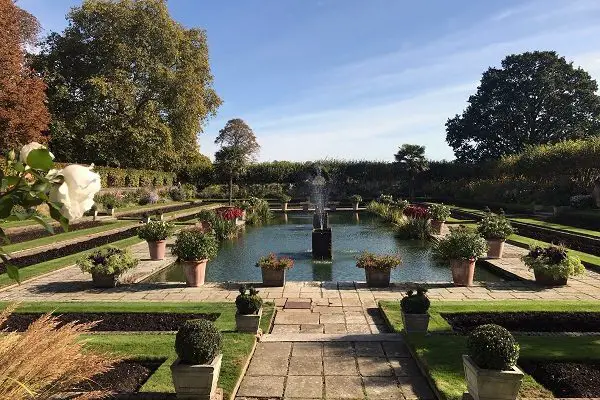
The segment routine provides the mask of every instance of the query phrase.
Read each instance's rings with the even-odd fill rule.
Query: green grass
[[[33,220],[24,220],[22,221],[9,221],[0,223],[0,227],[3,229],[13,228],[20,227],[29,226],[38,224],[39,223]],[[53,221],[50,218],[46,217],[43,218],[49,222]]]
[[[433,302],[430,311],[431,316],[430,329],[431,335],[410,334],[406,340],[415,352],[433,380],[437,389],[445,399],[451,400],[460,399],[466,388],[464,379],[461,355],[465,353],[466,337],[459,335],[441,335],[437,333],[450,331],[450,326],[439,314],[443,312],[477,312],[484,311],[491,312],[514,311],[600,311],[600,303],[585,301],[526,301],[456,302]],[[519,336],[515,336],[521,347],[521,358],[547,358],[561,360],[577,360],[600,359],[600,337],[591,336],[569,337]],[[402,328],[399,302],[380,302],[380,307],[393,330],[400,332]],[[551,393],[543,389],[531,376],[526,375],[520,393],[522,397],[552,397]]]
[[[600,232],[588,229],[574,227],[566,225],[544,221],[539,220],[531,218],[510,218],[510,220],[538,226],[577,234],[582,234],[595,237],[600,237]]]
[[[168,202],[160,203],[156,204],[144,205],[135,205],[124,207],[120,207],[115,209],[115,213],[118,214],[125,212],[140,211],[157,209],[184,204],[188,203],[184,201],[170,201]]]
[[[19,273],[21,281],[25,280],[75,264],[78,258],[79,258],[95,249],[91,249],[86,251],[55,259],[36,264],[19,269]],[[111,243],[112,245],[123,248],[142,242],[142,240],[136,237],[132,237]],[[9,278],[7,274],[5,273],[0,274],[0,288],[17,283]]]
[[[41,238],[24,242],[8,245],[3,247],[4,251],[10,253],[58,242],[68,240],[87,235],[94,234],[119,228],[129,225],[133,226],[134,223],[127,221],[117,221],[104,223],[102,225],[86,229],[65,232],[59,234],[46,236]]]

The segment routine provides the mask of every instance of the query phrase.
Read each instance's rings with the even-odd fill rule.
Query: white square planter
[[[261,306],[257,314],[240,314],[236,312],[235,318],[236,320],[236,330],[239,332],[245,332],[256,333],[258,332],[263,309]]]
[[[222,362],[222,354],[218,354],[210,364],[193,365],[181,363],[178,357],[171,366],[172,377],[176,393],[178,399],[210,400],[214,395],[216,390]]]
[[[516,400],[524,374],[520,369],[515,366],[511,370],[503,371],[492,370],[479,368],[468,355],[462,355],[465,377],[469,394],[476,400]]]

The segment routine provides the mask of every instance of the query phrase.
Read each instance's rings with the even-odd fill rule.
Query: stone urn
[[[262,278],[264,286],[279,287],[283,287],[285,285],[285,281],[286,269],[261,268]]]
[[[358,211],[359,207],[359,203],[357,202],[355,203],[353,203],[353,211]]]
[[[186,279],[186,285],[190,287],[198,287],[203,285],[205,281],[205,277],[206,267],[208,259],[193,261],[183,261],[181,262],[184,272]]]
[[[94,287],[99,288],[113,288],[117,286],[118,282],[118,276],[115,274],[107,274],[95,272],[92,272],[92,283]]]
[[[406,313],[402,310],[401,315],[404,328],[407,333],[427,333],[430,317],[428,313],[422,314]]]
[[[149,241],[147,242],[149,250],[150,258],[152,261],[162,260],[165,258],[166,246],[166,240],[162,240],[158,241]]]
[[[365,268],[365,273],[367,286],[370,287],[380,288],[389,287],[390,282],[391,270],[389,269],[369,268]]]
[[[431,220],[431,223],[432,233],[436,235],[441,235],[442,233],[443,228],[445,224],[445,221]]]
[[[288,211],[288,202],[284,202],[281,204],[282,210],[283,211],[285,212]]]
[[[476,400],[513,400],[517,399],[518,394],[524,374],[520,369],[515,366],[511,370],[501,371],[479,368],[468,355],[462,355],[465,377],[469,394]]]
[[[453,282],[455,286],[472,286],[473,282],[475,266],[475,260],[473,259],[469,260],[465,259],[459,259],[457,260],[450,260],[450,264],[452,273]]]
[[[173,382],[178,399],[211,400],[215,394],[220,373],[222,360],[222,354],[218,354],[210,364],[200,364],[196,365],[184,364],[177,358],[170,367],[172,375]]]
[[[304,212],[308,212],[310,207],[310,203],[303,203],[303,208],[302,208]]]
[[[236,312],[235,318],[236,322],[236,331],[241,332],[257,333],[259,329],[263,308],[262,310],[262,306],[256,314],[240,314]]]
[[[498,259],[502,258],[503,253],[504,249],[505,240],[499,239],[488,239],[487,241],[488,245],[487,258],[492,259]]]

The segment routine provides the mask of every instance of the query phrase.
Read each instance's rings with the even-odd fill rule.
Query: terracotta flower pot
[[[544,286],[563,286],[567,284],[567,278],[554,278],[553,276],[549,275],[543,273],[538,270],[534,269],[534,274],[536,282],[537,283]]]
[[[166,240],[159,240],[161,241],[156,241],[152,242],[148,241],[148,245],[150,257],[150,259],[154,261],[158,260],[162,260],[165,258],[166,246]]]
[[[442,232],[443,228],[445,224],[445,221],[431,220],[431,224],[432,232],[433,234],[440,235]]]
[[[368,287],[388,287],[390,283],[391,269],[384,270],[376,268],[365,268],[366,281]]]
[[[206,264],[207,266],[208,258],[203,260],[195,261],[183,261],[182,265],[186,279],[186,285],[190,287],[198,287],[204,284],[205,280]]]
[[[450,264],[452,272],[452,276],[455,286],[472,286],[473,282],[475,265],[475,260],[467,260],[461,259],[459,260],[450,260]]]
[[[113,288],[117,286],[118,282],[118,276],[115,274],[105,274],[96,272],[92,272],[92,276],[93,286],[97,288]]]
[[[285,281],[286,269],[277,269],[261,268],[263,284],[265,286],[281,287],[285,285]]]
[[[502,258],[504,247],[504,245],[505,241],[501,239],[488,239],[487,241],[488,245],[487,258],[494,259],[498,259]]]

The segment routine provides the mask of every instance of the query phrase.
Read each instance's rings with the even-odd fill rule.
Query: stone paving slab
[[[263,342],[350,342],[375,342],[379,341],[394,342],[404,342],[402,336],[396,333],[370,334],[302,334],[300,333],[296,334],[289,333],[291,334],[266,334],[261,336],[260,341]]]

